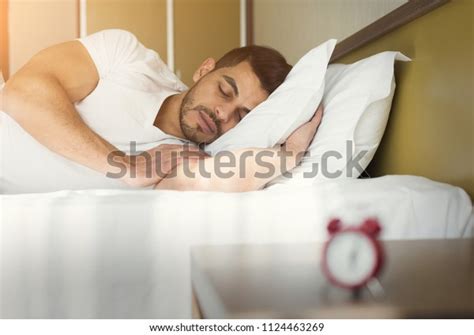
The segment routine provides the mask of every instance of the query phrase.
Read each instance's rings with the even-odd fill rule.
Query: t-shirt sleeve
[[[109,74],[118,70],[121,66],[145,59],[147,50],[138,40],[133,34],[127,31],[118,29],[108,29],[87,36],[78,40],[82,43],[89,53],[97,68],[100,78],[104,78]]]

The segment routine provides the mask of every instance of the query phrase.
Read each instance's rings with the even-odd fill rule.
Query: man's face
[[[210,143],[232,128],[251,110],[268,97],[268,93],[262,88],[259,80],[253,71],[249,63],[245,61],[235,66],[222,68],[209,72],[198,79],[198,80],[186,94],[183,100],[180,111],[180,126],[186,138],[196,143]]]

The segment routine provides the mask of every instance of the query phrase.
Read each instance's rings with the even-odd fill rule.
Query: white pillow
[[[268,148],[285,141],[288,136],[298,127],[309,120],[313,115],[322,98],[324,90],[324,78],[328,64],[336,43],[336,39],[331,39],[310,51],[297,62],[281,85],[267,99],[255,108],[235,127],[205,147],[205,150],[213,155],[221,151],[252,147]]]
[[[284,176],[278,177],[269,184],[286,183],[292,183],[297,184],[308,183],[312,184],[315,180],[341,178],[357,178],[368,165],[373,157],[383,135],[387,122],[395,87],[394,72],[394,64],[395,60],[409,61],[410,59],[398,52],[383,52],[349,65],[335,64],[329,66],[325,78],[326,86],[323,100],[324,112],[323,119],[307,155],[303,159],[301,164],[291,172],[291,178]]]

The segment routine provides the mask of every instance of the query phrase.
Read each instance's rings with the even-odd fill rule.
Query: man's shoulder
[[[97,43],[101,43],[106,50],[108,50],[116,55],[127,56],[132,56],[133,60],[137,61],[142,61],[146,59],[155,59],[162,61],[159,53],[155,50],[149,48],[141,42],[135,34],[127,30],[121,29],[104,29],[86,37],[86,39],[91,38]]]
[[[105,29],[90,35],[81,40],[93,56],[94,61],[99,68],[104,69],[101,78],[113,76],[122,84],[135,89],[148,91],[151,89],[166,87],[176,91],[183,91],[187,89],[186,85],[170,70],[157,51],[148,48],[142,44],[134,33],[123,29]],[[125,80],[123,76],[128,76]]]
[[[121,29],[104,29],[106,30],[101,30],[91,34],[88,36],[96,36],[101,38],[104,42],[115,43],[138,43],[139,41],[135,34],[129,31]]]

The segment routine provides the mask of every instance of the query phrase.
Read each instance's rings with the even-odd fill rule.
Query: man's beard
[[[193,106],[194,102],[194,98],[193,94],[194,86],[186,94],[181,104],[180,109],[180,113],[179,117],[180,121],[180,127],[185,137],[189,140],[194,142],[199,145],[202,144],[207,144],[212,142],[218,138],[222,134],[220,122],[217,118],[215,114],[210,109],[205,106],[201,105]],[[215,123],[217,129],[216,133],[214,137],[210,139],[204,139],[202,133],[200,133],[198,127],[193,127],[185,122],[185,117],[190,110],[201,111],[207,114]]]

